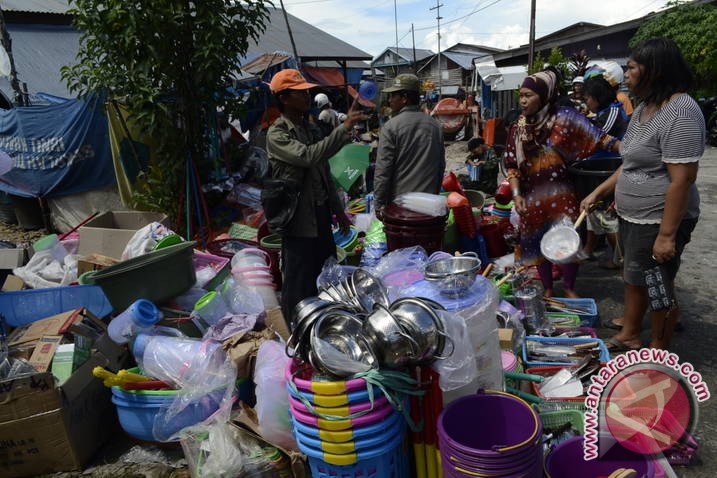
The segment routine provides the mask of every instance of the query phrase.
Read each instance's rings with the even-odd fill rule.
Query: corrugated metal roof
[[[61,25],[48,25],[6,24],[12,40],[13,55],[19,80],[27,83],[29,93],[43,92],[62,97],[72,97],[60,77],[60,70],[62,66],[75,63],[79,45],[80,33],[69,26]],[[348,61],[347,66],[364,69],[367,65],[363,62],[351,60],[371,60],[371,55],[290,15],[289,19],[299,55],[310,64],[335,67],[339,66],[336,60]],[[282,13],[280,9],[270,9],[270,20],[267,24],[266,31],[254,45],[250,47],[246,57],[253,59],[262,54],[277,51],[293,52]],[[11,3],[16,7],[21,3],[26,8],[39,8],[37,11],[48,12],[54,6],[66,3],[60,0],[18,0],[12,1],[0,0],[2,7]],[[8,96],[12,96],[9,79],[0,77],[0,87]]]
[[[24,12],[57,13],[61,14],[66,12],[70,8],[68,0],[0,0],[0,7],[7,12],[11,11]]]
[[[62,97],[72,97],[60,77],[60,68],[65,65],[75,63],[78,50],[80,33],[69,26],[59,25],[29,25],[7,24],[12,43],[13,56],[19,80],[27,83],[28,91],[32,94],[39,92],[43,92]],[[0,79],[0,88],[9,96],[13,96],[8,79],[4,77]]]
[[[371,55],[293,16],[288,13],[289,23],[296,46],[298,56],[305,60],[317,59],[322,60],[372,60]],[[251,45],[247,54],[258,53],[270,53],[276,51],[283,51],[293,53],[292,46],[283,14],[281,9],[269,8],[270,16],[264,33],[260,36],[259,41]]]
[[[473,70],[473,65],[472,60],[478,56],[474,53],[463,53],[450,51],[446,51],[441,54],[457,64],[462,68],[466,70]]]

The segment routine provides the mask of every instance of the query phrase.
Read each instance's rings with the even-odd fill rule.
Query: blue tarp
[[[107,119],[103,110],[103,102],[100,97],[94,96],[86,100],[70,99],[60,103],[43,106],[20,107],[9,110],[0,110],[0,149],[8,153],[12,160],[12,169],[0,177],[0,190],[10,194],[26,197],[54,197],[84,192],[116,184],[109,143]]]

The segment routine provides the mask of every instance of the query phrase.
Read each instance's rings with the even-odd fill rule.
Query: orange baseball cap
[[[277,93],[287,89],[295,89],[300,90],[312,88],[318,86],[318,85],[312,83],[308,83],[301,73],[295,69],[285,69],[276,73],[272,78],[270,84],[270,89],[273,93]]]

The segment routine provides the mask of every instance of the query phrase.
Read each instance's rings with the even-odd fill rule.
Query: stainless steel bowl
[[[481,266],[481,262],[479,258],[471,253],[462,254],[464,255],[440,259],[426,264],[424,272],[426,280],[432,282],[438,287],[442,293],[451,294],[460,294],[466,291],[476,281],[476,275],[479,271]]]
[[[366,371],[378,366],[377,357],[362,332],[363,323],[359,318],[346,311],[335,310],[324,312],[321,316],[312,326],[310,336],[311,350],[309,354],[309,361],[315,369],[328,373],[337,377],[346,377],[352,375],[358,371]],[[328,350],[321,345],[328,345],[332,347]],[[346,366],[347,361],[352,363],[350,367]]]
[[[340,303],[319,299],[315,300],[303,300],[296,306],[297,320],[296,324],[286,344],[285,349],[287,356],[297,358],[306,361],[308,358],[308,353],[310,349],[309,342],[309,333],[314,322],[321,317],[322,312],[330,310],[337,310],[343,308]]]
[[[411,362],[417,365],[430,363],[439,358],[444,358],[442,354],[447,340],[451,341],[445,334],[443,324],[434,307],[438,304],[432,301],[426,303],[423,299],[406,297],[397,300],[391,304],[390,311],[403,327],[416,341],[419,345],[419,352]]]
[[[374,305],[378,304],[388,308],[389,302],[387,290],[381,279],[373,275],[364,269],[359,268],[354,271],[352,275],[352,281],[353,289],[361,306],[366,312],[370,312],[374,309]]]
[[[380,304],[375,304],[372,312],[365,317],[363,324],[363,332],[376,354],[381,365],[391,368],[399,368],[412,363],[420,352],[420,346],[386,307]]]

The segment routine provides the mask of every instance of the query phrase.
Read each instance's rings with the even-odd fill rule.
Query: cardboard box
[[[0,251],[0,269],[11,269],[23,266],[26,262],[28,258],[27,252],[25,248],[2,248]]]
[[[110,211],[98,215],[83,226],[79,228],[80,241],[79,246],[79,253],[82,257],[94,253],[120,259],[127,244],[136,231],[152,222],[159,222],[169,227],[169,219],[165,214],[152,212],[130,211]]]
[[[83,309],[75,309],[70,311],[65,312],[17,327],[8,335],[8,344],[11,346],[28,342],[35,341],[46,335],[63,335],[68,331],[73,324],[78,323],[84,319]]]
[[[5,279],[4,283],[0,291],[5,292],[17,291],[25,289],[26,285],[23,280],[19,277],[9,273]]]
[[[84,364],[60,387],[56,386],[52,373],[40,373],[27,377],[0,381],[0,445],[0,476],[7,478],[37,475],[79,469],[86,464],[106,441],[119,432],[115,407],[111,402],[111,391],[91,374],[94,366],[102,366],[114,371],[126,367],[128,355],[125,349],[119,346],[104,335],[96,342],[96,348],[91,358]]]
[[[79,278],[84,272],[93,271],[101,270],[107,267],[117,264],[121,260],[99,254],[91,254],[89,255],[78,258],[77,269],[77,274]]]

